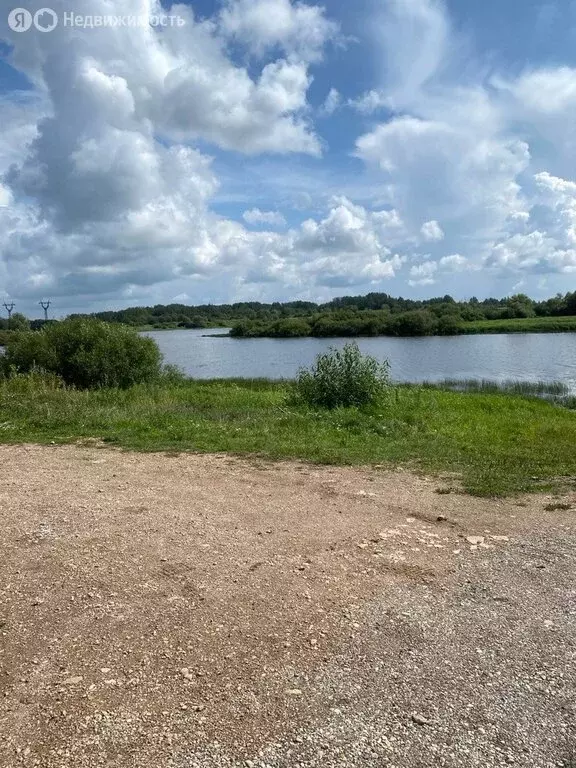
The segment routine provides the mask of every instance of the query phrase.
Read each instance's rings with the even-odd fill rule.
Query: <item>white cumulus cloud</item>
[[[445,236],[444,232],[436,220],[431,220],[423,224],[421,228],[421,234],[424,240],[428,242],[437,242],[443,240]]]
[[[283,215],[277,211],[263,211],[258,208],[254,208],[243,212],[243,218],[249,225],[267,225],[273,227],[282,227],[286,225],[286,221]]]

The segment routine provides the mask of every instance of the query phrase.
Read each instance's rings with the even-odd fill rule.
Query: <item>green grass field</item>
[[[347,409],[319,412],[286,404],[288,384],[257,380],[186,381],[134,387],[126,391],[110,390],[84,391],[62,389],[39,376],[0,380],[0,443],[63,443],[91,437],[128,449],[155,451],[229,452],[278,459],[290,458],[332,464],[368,464],[401,465],[423,471],[459,473],[465,490],[480,495],[500,495],[576,483],[576,413],[533,397],[489,392],[457,392],[419,386],[394,386],[386,403],[376,410],[362,411]]]
[[[494,333],[531,333],[576,332],[576,316],[559,316],[555,317],[521,318],[501,320],[487,320],[467,322],[462,324],[462,333],[467,334]]]

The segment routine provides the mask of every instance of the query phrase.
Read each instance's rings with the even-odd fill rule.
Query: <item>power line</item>
[[[43,308],[46,322],[48,319],[48,310],[51,304],[51,301],[40,301],[39,303],[42,308]]]

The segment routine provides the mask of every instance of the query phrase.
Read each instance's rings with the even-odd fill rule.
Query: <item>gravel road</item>
[[[234,765],[242,768],[477,767],[576,768],[576,493],[497,500],[475,499],[456,491],[454,477],[423,477],[401,470],[321,467],[216,456],[139,454],[111,450],[90,443],[72,446],[0,446],[0,765],[51,768],[205,768]]]

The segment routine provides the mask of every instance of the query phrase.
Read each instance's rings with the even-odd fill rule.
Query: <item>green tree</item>
[[[30,329],[30,321],[21,313],[15,312],[12,316],[8,324],[8,329],[14,331],[26,331]]]

